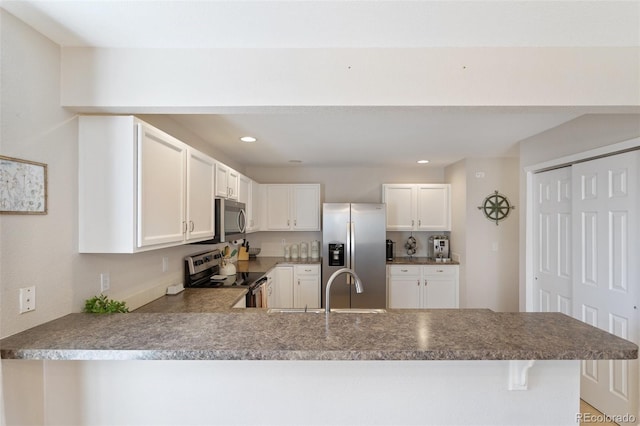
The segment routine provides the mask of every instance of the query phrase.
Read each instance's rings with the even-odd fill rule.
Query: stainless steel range
[[[222,259],[222,255],[220,250],[216,250],[208,251],[185,257],[185,275],[184,286],[187,288],[215,288],[234,287],[247,288],[248,292],[246,302],[246,307],[263,307],[265,296],[264,285],[267,279],[262,272],[240,272],[230,276],[220,275],[220,263]]]

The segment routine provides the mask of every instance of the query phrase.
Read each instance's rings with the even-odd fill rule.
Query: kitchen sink
[[[314,308],[310,309],[298,308],[271,308],[267,310],[267,313],[312,313],[316,314],[323,313],[326,311],[324,309],[320,309]],[[333,308],[335,309],[331,309],[331,313],[348,313],[367,314],[371,313],[373,314],[386,313],[385,309],[348,308],[341,309],[337,309]]]

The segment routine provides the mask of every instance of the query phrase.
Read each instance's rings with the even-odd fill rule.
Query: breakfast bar
[[[215,313],[171,313],[169,305],[156,304],[156,312],[105,315],[71,314],[0,341],[5,383],[8,395],[7,413],[15,419],[20,402],[42,397],[46,417],[55,423],[84,424],[533,424],[574,424],[579,408],[580,360],[599,359],[631,360],[638,357],[637,345],[558,313],[504,313],[487,310],[390,310],[385,313],[270,313],[266,310],[221,308]],[[204,290],[188,289],[183,297],[201,298]],[[35,383],[43,395],[29,395]]]

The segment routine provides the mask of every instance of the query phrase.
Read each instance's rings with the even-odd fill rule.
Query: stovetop
[[[219,249],[185,257],[185,277],[184,286],[194,288],[242,287],[252,289],[258,284],[255,282],[265,274],[261,272],[241,272],[231,276],[219,275],[220,269],[219,265],[221,260],[221,255]]]
[[[251,285],[264,275],[263,273],[249,272],[243,272],[228,276],[214,275],[206,282],[201,283],[198,287],[216,288],[221,287],[246,287],[251,288]]]

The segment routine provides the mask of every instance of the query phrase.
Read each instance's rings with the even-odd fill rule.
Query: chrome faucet
[[[326,287],[325,302],[325,312],[328,313],[330,312],[330,289],[333,282],[338,275],[345,273],[352,275],[355,280],[355,287],[357,293],[363,293],[363,287],[362,283],[360,279],[357,275],[355,271],[349,268],[341,268],[333,273],[328,280]]]

